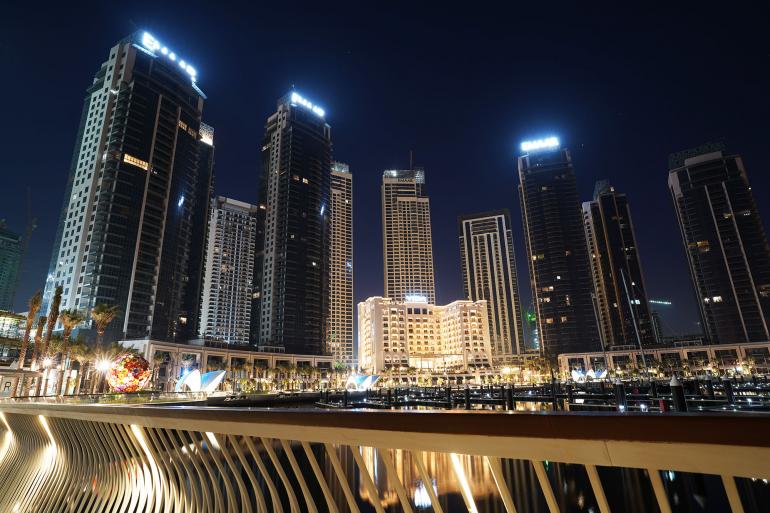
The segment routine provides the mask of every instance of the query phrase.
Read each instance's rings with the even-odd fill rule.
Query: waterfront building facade
[[[592,284],[580,205],[571,155],[568,149],[560,147],[557,140],[550,144],[526,150],[518,159],[519,191],[529,269],[541,351],[553,358],[560,353],[599,348],[597,325],[591,294]]]
[[[205,94],[196,86],[197,71],[151,35],[141,31],[116,43],[95,75],[86,96],[44,294],[42,313],[47,311],[56,285],[64,287],[61,308],[89,310],[99,303],[117,305],[120,314],[109,326],[104,341],[148,338],[175,340],[182,338],[188,323],[199,311],[199,297],[189,291],[200,283],[200,269],[191,267],[191,262],[201,262],[208,204],[199,200],[210,192],[213,159],[203,158],[213,150],[213,130],[201,122]],[[194,220],[201,210],[203,221],[196,225]]]
[[[353,180],[348,165],[340,162],[333,162],[331,174],[331,209],[330,232],[331,245],[329,265],[329,308],[326,337],[326,350],[333,355],[335,360],[351,368],[355,368],[353,323],[354,313],[353,290],[353,196],[352,192]]]
[[[461,216],[458,220],[462,275],[465,297],[470,301],[486,300],[491,347],[493,356],[496,361],[504,361],[513,355],[517,355],[525,351],[521,308],[518,290],[518,281],[510,216],[506,209],[471,215]]]
[[[670,159],[669,186],[675,208],[705,334],[712,343],[735,343],[758,342],[770,340],[768,325],[770,321],[770,250],[764,228],[750,186],[742,158],[736,155],[726,155],[721,149],[701,148],[675,155]]]
[[[602,346],[606,348],[647,345],[655,342],[655,330],[652,324],[645,285],[627,196],[617,191],[604,180],[596,184],[593,200],[583,203],[583,216],[587,246],[593,281],[594,303],[597,315]]]
[[[461,300],[445,305],[435,305],[423,302],[397,302],[389,298],[372,297],[358,304],[358,349],[359,369],[364,372],[377,374],[389,369],[415,368],[439,371],[489,367],[492,363],[492,351],[490,341],[486,300],[475,301]]]
[[[259,216],[258,232],[262,235],[257,241],[255,287],[254,344],[263,350],[305,354],[324,354],[328,312],[329,288],[331,170],[332,154],[331,127],[325,122],[325,111],[293,91],[279,99],[276,112],[268,118],[262,148],[262,168],[258,206],[265,213]]]
[[[249,344],[249,337],[253,292],[254,261],[255,257],[256,241],[257,206],[229,198],[219,196],[214,201],[210,210],[209,227],[206,252],[199,336],[203,338],[243,345]]]
[[[435,286],[432,243],[430,208],[425,182],[425,171],[421,168],[406,170],[387,170],[383,172],[382,193],[384,287],[385,296],[399,302],[412,301],[423,301],[431,304],[435,303]]]

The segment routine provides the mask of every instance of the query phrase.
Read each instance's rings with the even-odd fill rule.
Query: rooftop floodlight
[[[554,136],[545,138],[534,140],[525,141],[521,143],[521,150],[524,152],[529,152],[533,151],[550,149],[559,147],[560,143],[558,138]]]

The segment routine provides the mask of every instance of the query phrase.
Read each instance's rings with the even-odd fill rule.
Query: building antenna
[[[410,170],[413,170],[413,150],[410,150],[409,153],[410,166]]]

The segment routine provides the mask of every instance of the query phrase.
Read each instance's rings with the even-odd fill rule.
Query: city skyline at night
[[[15,310],[23,310],[26,299],[43,283],[66,179],[66,170],[77,129],[76,107],[89,76],[113,41],[141,28],[191,62],[199,86],[207,92],[206,120],[217,127],[216,193],[256,204],[258,190],[260,133],[276,97],[293,85],[310,102],[317,102],[334,130],[334,156],[356,168],[356,302],[382,293],[382,247],[377,199],[382,169],[407,168],[409,149],[414,151],[414,164],[429,169],[437,303],[444,304],[463,297],[456,233],[456,216],[499,208],[509,208],[519,269],[526,269],[515,165],[521,140],[556,135],[574,154],[580,201],[589,200],[594,181],[606,178],[626,193],[635,206],[635,225],[649,296],[673,301],[673,305],[659,308],[668,334],[700,332],[699,316],[666,183],[668,154],[714,139],[727,139],[731,151],[744,157],[761,215],[765,216],[770,199],[762,171],[768,162],[756,127],[768,105],[716,94],[717,86],[675,77],[671,70],[689,68],[681,62],[732,58],[742,65],[752,56],[734,53],[739,44],[706,50],[695,44],[677,50],[680,54],[667,56],[665,47],[643,38],[644,20],[657,19],[656,12],[642,13],[637,20],[621,17],[621,24],[635,35],[589,67],[600,74],[591,78],[577,70],[586,57],[562,46],[568,35],[585,37],[583,52],[601,48],[604,40],[617,38],[617,29],[605,28],[593,37],[581,29],[601,24],[609,14],[595,14],[572,33],[545,46],[565,68],[514,86],[514,69],[489,70],[484,80],[463,78],[442,58],[453,54],[473,68],[483,65],[466,62],[479,43],[466,50],[453,45],[439,52],[431,42],[410,48],[411,53],[398,46],[390,49],[356,32],[357,40],[341,38],[312,49],[307,35],[284,47],[289,57],[276,67],[278,43],[245,30],[223,37],[192,38],[190,34],[223,34],[225,19],[186,14],[181,19],[124,8],[124,20],[99,8],[90,14],[100,27],[95,32],[63,35],[63,26],[28,43],[39,48],[56,38],[68,54],[67,64],[52,62],[50,72],[68,77],[53,97],[44,95],[19,120],[18,128],[4,137],[26,157],[8,156],[4,167],[13,173],[6,186],[10,193],[3,216],[13,231],[21,232],[26,222],[26,187],[32,187],[39,228],[33,234],[14,303]],[[509,33],[483,34],[482,43],[497,38],[492,56],[515,55],[522,66],[542,72],[546,66],[516,44]],[[424,87],[397,87],[392,78],[378,85],[381,72],[365,78],[366,72],[391,64],[401,71],[418,69]],[[33,95],[37,75],[23,59],[11,56],[18,42],[8,40],[4,48],[12,73],[31,76]],[[45,156],[27,151],[23,135],[43,123],[41,134],[52,142]],[[660,22],[664,31],[691,18],[682,30],[695,30],[696,22],[717,23],[705,13],[673,12],[674,22]],[[235,75],[257,73],[250,66],[270,71],[263,82],[245,97]],[[602,60],[625,54],[630,70],[600,71]],[[547,80],[575,71],[575,86],[570,92]],[[521,275],[522,305],[530,304],[528,276]],[[743,88],[763,87],[763,77],[740,81]],[[675,89],[681,80],[692,85],[689,98]],[[473,22],[485,18],[477,13],[461,36],[476,34]],[[706,116],[699,107],[708,99],[717,103]],[[421,72],[416,65],[426,54],[435,56]],[[455,22],[447,18],[447,27],[430,29],[436,39]],[[387,24],[397,13],[385,12],[375,23]],[[311,27],[312,10],[297,21]],[[363,14],[350,11],[342,16],[349,22]],[[407,26],[429,14],[418,10]],[[12,85],[6,84],[9,96],[19,96]],[[48,187],[36,191],[35,184],[43,179]],[[671,119],[687,119],[673,129]],[[553,23],[565,25],[566,12]],[[649,62],[649,56],[663,56],[657,63]],[[589,91],[588,84],[599,84],[597,92]],[[457,122],[438,122],[446,115]],[[639,83],[645,72],[656,72]],[[655,117],[645,112],[655,105]],[[739,65],[745,75],[753,72]]]

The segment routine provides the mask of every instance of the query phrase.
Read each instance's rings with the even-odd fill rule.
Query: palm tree
[[[48,359],[53,360],[52,356],[60,352],[63,347],[62,339],[60,335],[56,335],[51,337],[48,342],[47,349],[48,352],[43,353],[42,358],[44,360]],[[46,394],[48,387],[48,383],[50,375],[50,369],[46,368],[45,371],[45,377],[42,383],[42,388],[39,393]]]
[[[118,314],[120,309],[115,305],[108,305],[103,303],[95,306],[91,311],[91,317],[96,327],[97,331],[96,347],[98,351],[102,345],[105,332],[107,327]]]
[[[68,380],[66,378],[69,365],[69,342],[72,330],[85,320],[85,316],[78,310],[71,309],[69,310],[63,310],[60,315],[60,319],[63,327],[63,335],[61,365],[61,369],[59,373],[60,378],[59,382],[61,385],[61,395],[65,394]]]
[[[79,394],[82,382],[94,360],[95,354],[91,347],[79,340],[70,345],[69,352],[73,361],[79,361],[79,368],[77,376],[77,380],[74,389],[74,394]]]
[[[158,389],[158,382],[160,366],[166,362],[166,352],[156,351],[153,356],[152,361],[153,365],[152,374],[152,384],[154,388]]]
[[[51,339],[52,333],[57,321],[59,314],[59,310],[61,303],[61,298],[63,291],[62,286],[57,286],[54,295],[49,311],[47,319],[48,320],[47,324],[45,337],[43,341],[43,347],[42,354],[45,356],[48,352],[48,346]]]
[[[37,313],[40,308],[42,300],[42,294],[39,289],[30,299],[28,304],[29,308],[27,315],[25,332],[19,352],[18,369],[21,371],[24,365],[29,344],[29,339],[33,323]],[[24,379],[22,376],[21,378],[17,378],[11,390],[11,397],[15,397],[17,393],[17,389],[24,389]]]
[[[36,333],[34,339],[34,343],[33,360],[36,364],[36,368],[39,370],[42,356],[41,351],[41,343],[43,330],[47,322],[47,318],[45,315],[41,315],[38,319],[38,323],[36,329]],[[28,389],[25,395],[29,395],[33,385],[36,390],[40,388],[40,378],[37,378],[37,382],[30,382]]]

